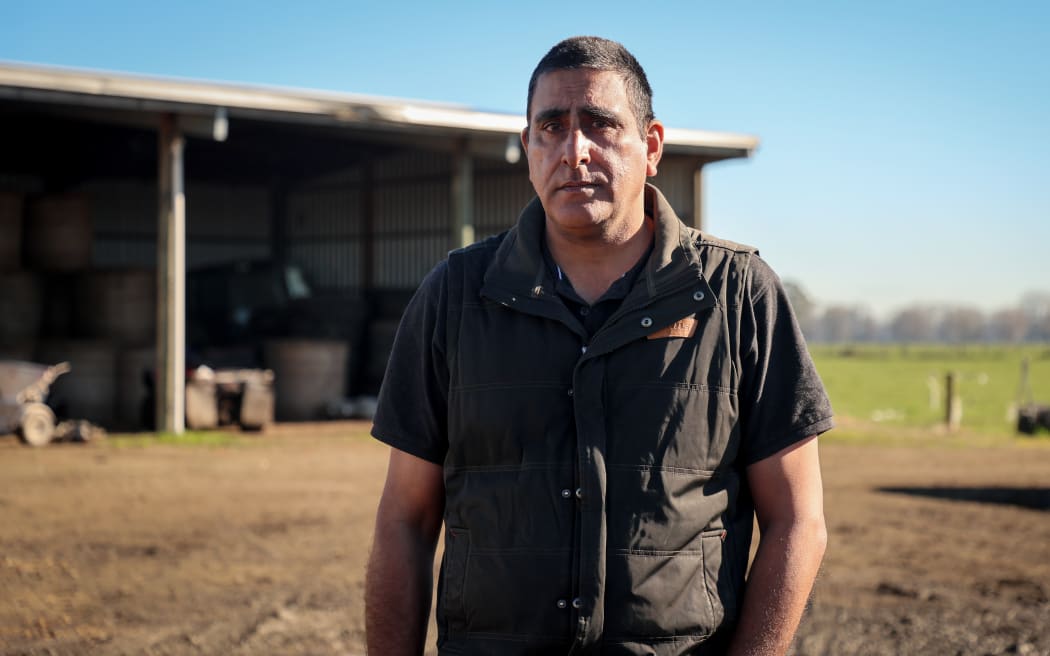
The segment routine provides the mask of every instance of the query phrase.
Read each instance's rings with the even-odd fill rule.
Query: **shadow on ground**
[[[1015,506],[1044,511],[1050,511],[1050,487],[1031,487],[1027,488],[1017,487],[879,487],[878,491],[888,493],[928,497],[951,500]]]

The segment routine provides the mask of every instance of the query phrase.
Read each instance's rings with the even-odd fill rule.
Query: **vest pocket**
[[[697,637],[709,636],[720,627],[724,616],[722,600],[719,593],[722,555],[722,529],[704,531],[685,549],[669,551],[650,549],[617,549],[610,556],[608,562],[608,589],[606,595],[606,630],[611,638],[618,641],[671,635]]]
[[[732,555],[727,552],[725,542],[728,532],[722,529],[705,531],[701,537],[703,553],[705,586],[711,597],[710,601],[712,613],[713,630],[717,630],[726,619],[735,619],[736,595],[736,579],[730,568]]]
[[[470,551],[470,532],[466,528],[448,527],[445,538],[444,575],[444,585],[443,604],[445,616],[450,632],[463,632],[466,627],[463,599],[467,570],[467,563]]]

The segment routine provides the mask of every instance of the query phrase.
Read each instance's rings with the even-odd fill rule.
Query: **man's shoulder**
[[[703,267],[706,276],[715,276],[719,272],[726,275],[733,273],[742,273],[750,269],[754,261],[760,261],[758,248],[753,246],[721,238],[694,228],[687,228],[689,241]]]
[[[507,230],[463,247],[453,250],[448,253],[448,259],[451,260],[455,259],[467,262],[483,261],[491,258],[510,231]]]
[[[694,242],[698,248],[703,248],[719,250],[733,254],[759,255],[759,249],[753,246],[717,237],[709,233],[694,229],[690,229],[694,238]]]
[[[715,237],[709,234],[697,232],[698,237],[696,243],[700,253],[701,261],[705,262],[705,274],[713,277],[719,275],[737,293],[733,294],[741,304],[747,297],[752,302],[759,302],[761,298],[776,299],[781,295],[776,291],[782,287],[780,277],[767,261],[762,258],[757,247]]]
[[[452,288],[462,292],[474,288],[480,288],[486,272],[496,257],[501,245],[507,237],[509,231],[505,231],[469,245],[450,251],[444,261],[439,265],[442,275],[446,276]]]
[[[743,305],[746,298],[756,293],[760,296],[764,296],[768,288],[775,287],[778,283],[776,274],[762,258],[757,247],[718,237],[689,227],[691,240],[703,269],[704,276],[712,285],[729,306]]]

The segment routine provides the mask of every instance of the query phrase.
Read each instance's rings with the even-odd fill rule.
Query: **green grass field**
[[[1029,379],[1034,401],[1050,405],[1050,345],[1015,346],[859,345],[855,346],[816,346],[811,349],[815,362],[828,390],[837,416],[890,427],[909,428],[934,428],[944,423],[945,379],[949,371],[957,374],[958,393],[962,403],[961,428],[966,431],[1006,436],[1014,433],[1016,419],[1012,412],[1016,407],[1020,385],[1022,359],[1029,359]]]

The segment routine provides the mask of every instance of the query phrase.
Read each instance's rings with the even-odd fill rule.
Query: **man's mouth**
[[[561,185],[559,188],[564,190],[571,191],[583,190],[597,187],[599,183],[592,181],[571,181]]]

